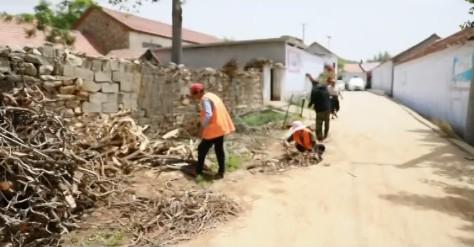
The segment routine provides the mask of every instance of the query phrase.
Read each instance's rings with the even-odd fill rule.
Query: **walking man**
[[[190,88],[190,92],[192,99],[200,101],[200,119],[201,123],[200,134],[201,142],[198,147],[198,162],[195,173],[196,176],[201,175],[203,170],[206,156],[212,146],[214,147],[219,167],[217,178],[224,178],[225,169],[224,136],[229,134],[235,131],[235,128],[231,118],[222,100],[216,95],[210,92],[204,93],[204,85],[200,83],[193,83]]]
[[[316,114],[316,134],[318,141],[322,141],[327,138],[329,132],[331,107],[330,96],[326,85],[321,85],[316,81],[309,77],[313,84],[313,88],[311,93],[310,100],[308,107],[314,107]],[[322,130],[324,126],[324,131]]]

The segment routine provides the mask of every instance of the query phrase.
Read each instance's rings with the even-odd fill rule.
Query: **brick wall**
[[[95,41],[97,46],[99,46],[101,52],[105,54],[112,50],[119,49],[124,49],[129,48],[130,32],[127,28],[113,20],[111,17],[101,12],[100,10],[94,9],[89,14],[80,24],[77,29],[84,33],[87,37],[91,37]]]

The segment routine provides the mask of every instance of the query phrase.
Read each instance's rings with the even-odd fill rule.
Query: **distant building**
[[[362,78],[365,81],[367,81],[367,75],[366,73],[359,63],[347,63],[349,64],[344,64],[344,66],[341,74],[342,78],[342,80],[346,82],[347,83],[351,78],[356,77]]]
[[[312,86],[310,81],[305,76],[307,72],[316,77],[323,71],[324,64],[333,60],[326,61],[326,57],[313,54],[307,51],[307,46],[299,39],[287,36],[278,38],[238,41],[224,42],[196,45],[189,45],[183,47],[182,63],[191,68],[202,68],[209,67],[218,69],[223,67],[230,60],[235,59],[241,68],[257,60],[270,62],[265,64],[262,69],[262,73],[264,80],[264,100],[269,101],[288,100],[292,95],[299,96],[309,94]],[[171,48],[159,48],[157,49],[152,49],[143,56],[149,60],[158,61],[163,64],[170,63],[170,58]]]
[[[74,29],[78,30],[83,33],[86,37],[92,39],[97,43],[102,54],[114,54],[119,55],[124,54],[128,55],[144,48],[149,48],[166,47],[171,46],[172,40],[172,26],[164,23],[121,12],[101,7],[90,7],[74,25]],[[184,45],[195,44],[203,44],[221,41],[213,36],[183,28],[182,31],[182,40]],[[111,52],[114,50],[121,50],[121,52]],[[125,52],[126,48],[131,51]]]
[[[402,52],[398,54],[388,61],[381,64],[373,70],[372,75],[372,85],[373,89],[381,90],[382,91],[389,95],[393,95],[393,78],[394,66],[413,54],[422,49],[428,46],[441,39],[437,34],[433,34],[427,38],[419,43]]]
[[[333,66],[335,72],[339,71],[338,70],[338,56],[328,49],[322,45],[316,42],[314,42],[305,50],[308,51],[308,52],[321,57],[329,64]]]

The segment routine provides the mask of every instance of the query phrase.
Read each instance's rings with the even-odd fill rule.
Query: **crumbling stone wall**
[[[182,65],[156,66],[149,64],[109,58],[91,58],[74,55],[66,51],[49,46],[39,48],[12,49],[7,47],[0,47],[0,89],[5,92],[16,87],[22,87],[24,83],[35,84],[42,87],[54,100],[47,104],[68,117],[77,116],[86,113],[113,113],[123,109],[128,109],[136,112],[143,117],[147,117],[156,125],[164,124],[175,126],[194,124],[191,120],[197,119],[198,110],[197,105],[188,98],[189,86],[192,82],[201,82],[205,84],[206,90],[218,94],[232,113],[236,114],[262,107],[263,101],[263,84],[260,71],[254,70],[233,72],[231,77],[221,71],[209,68],[198,70],[189,70]]]
[[[139,109],[144,110],[144,114],[155,123],[183,126],[196,124],[195,121],[198,117],[199,108],[196,103],[191,101],[188,97],[190,84],[194,82],[200,82],[204,84],[207,91],[212,92],[220,96],[231,113],[238,114],[260,108],[263,104],[263,83],[260,71],[254,70],[237,72],[232,78],[221,71],[210,68],[198,70],[190,70],[182,66],[156,67],[152,65],[144,65],[142,68],[142,80],[138,103]]]

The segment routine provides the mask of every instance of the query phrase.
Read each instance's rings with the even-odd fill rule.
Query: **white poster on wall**
[[[301,69],[302,65],[302,60],[301,53],[298,49],[291,47],[287,47],[286,52],[287,50],[287,67],[288,71],[296,73],[299,73]]]

